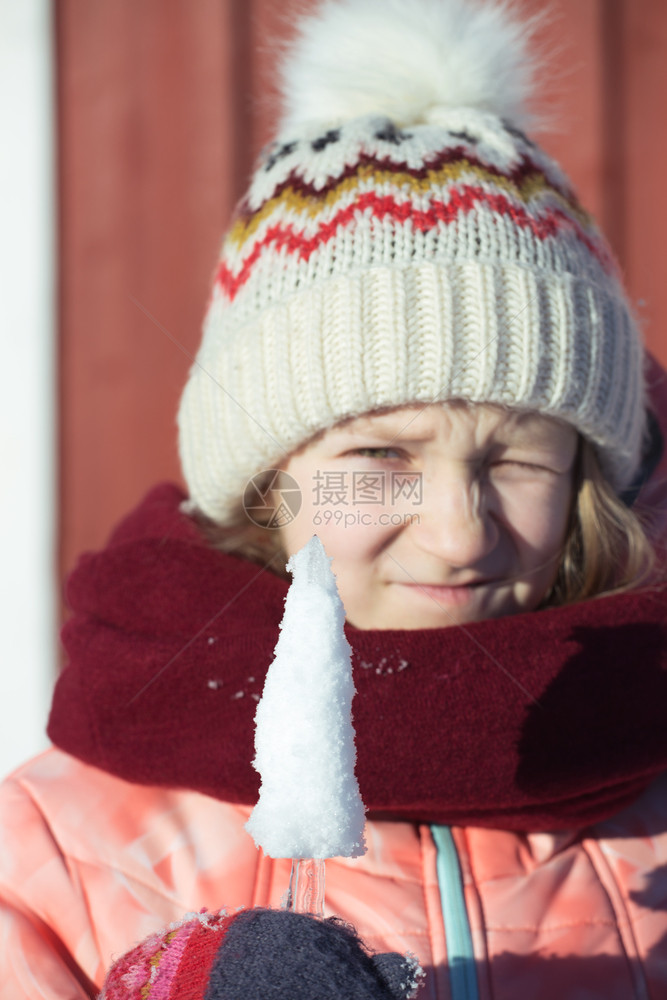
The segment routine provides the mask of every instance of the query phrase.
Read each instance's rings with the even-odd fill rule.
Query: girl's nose
[[[446,561],[452,567],[463,568],[477,565],[496,548],[500,536],[499,524],[489,506],[489,500],[483,487],[476,478],[464,475],[454,476],[449,475],[426,480],[423,486],[423,501],[413,536],[419,545]]]

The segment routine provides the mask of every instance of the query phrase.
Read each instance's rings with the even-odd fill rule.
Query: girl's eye
[[[399,453],[396,449],[388,447],[367,447],[363,448],[355,449],[352,454],[375,459],[385,459],[399,457]]]
[[[531,474],[541,474],[550,472],[551,470],[545,466],[537,463],[508,458],[509,459],[502,459],[492,463],[491,468],[496,469],[502,472],[513,472]]]

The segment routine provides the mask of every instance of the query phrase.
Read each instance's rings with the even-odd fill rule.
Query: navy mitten
[[[242,998],[301,1000],[406,1000],[415,994],[418,984],[419,967],[417,961],[395,953],[372,955],[366,950],[352,928],[337,919],[319,920],[307,915],[292,912],[255,909],[239,913],[230,925],[211,974],[206,1000],[238,1000]]]

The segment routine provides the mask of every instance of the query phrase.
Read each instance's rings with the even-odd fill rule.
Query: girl
[[[74,615],[64,632],[69,661],[56,689],[49,730],[56,747],[18,772],[3,788],[3,990],[8,999],[94,997],[113,958],[190,910],[245,907],[252,917],[238,924],[232,958],[222,943],[216,974],[233,976],[215,995],[351,996],[368,971],[363,953],[339,951],[325,925],[304,919],[286,935],[266,931],[262,907],[279,907],[290,865],[260,855],[243,827],[258,792],[251,765],[254,709],[275,642],[286,589],[285,560],[317,531],[333,561],[354,655],[359,783],[369,814],[365,858],[332,860],[327,867],[327,907],[355,926],[370,949],[416,954],[425,972],[422,997],[658,998],[667,995],[667,870],[665,594],[656,584],[666,508],[661,426],[667,413],[664,376],[647,362],[611,253],[557,167],[524,132],[531,73],[524,28],[501,3],[449,0],[331,0],[306,21],[285,66],[285,113],[276,142],[264,153],[223,248],[200,348],[179,413],[181,458],[190,496],[159,486],[117,530],[103,553],[82,558],[67,591]],[[178,962],[201,969],[187,996],[203,996],[219,939],[192,930],[226,926],[224,918],[203,916],[151,939],[111,972],[106,995],[177,995]],[[323,954],[335,957],[331,992],[309,978]],[[385,970],[364,995],[408,995]]]

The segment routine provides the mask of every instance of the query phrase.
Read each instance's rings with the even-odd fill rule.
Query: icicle
[[[256,713],[255,766],[262,778],[259,800],[246,826],[257,844],[270,856],[294,858],[287,908],[307,908],[307,912],[322,912],[324,885],[324,858],[335,856],[360,856],[365,850],[363,835],[365,811],[354,772],[356,754],[350,707],[354,693],[349,645],[343,633],[345,614],[325,550],[316,535],[287,564],[294,577],[286,598],[280,636]]]

